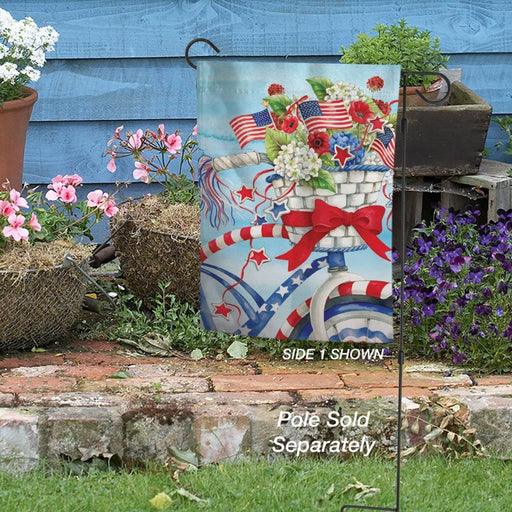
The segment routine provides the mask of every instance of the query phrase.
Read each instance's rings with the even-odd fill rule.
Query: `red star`
[[[342,167],[346,166],[346,162],[356,157],[350,152],[350,148],[351,147],[347,146],[343,148],[337,145],[335,145],[335,154],[333,158],[333,159],[338,161],[341,167]]]
[[[263,248],[257,251],[253,249],[250,253],[248,259],[256,264],[257,268],[259,269],[263,263],[267,262],[272,260],[265,253],[265,248]]]
[[[252,188],[247,188],[245,184],[239,189],[239,190],[235,192],[240,198],[240,202],[242,202],[246,200],[246,199],[253,200],[254,200],[254,189]]]
[[[229,307],[224,303],[220,303],[222,304],[212,304],[214,308],[214,310],[213,314],[217,316],[222,316],[227,319],[229,315],[233,310],[234,309]]]
[[[384,129],[385,121],[381,118],[377,117],[369,121],[370,129],[371,132],[377,131],[381,133],[384,133]]]

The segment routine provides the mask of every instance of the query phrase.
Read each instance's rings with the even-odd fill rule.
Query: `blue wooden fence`
[[[59,31],[60,39],[36,86],[40,97],[34,110],[27,143],[24,180],[33,183],[46,183],[54,174],[79,172],[89,184],[106,183],[130,177],[131,166],[125,166],[120,174],[112,175],[105,169],[107,158],[102,156],[106,142],[118,125],[124,124],[126,129],[155,127],[163,121],[168,129],[190,132],[196,121],[195,72],[187,66],[183,56],[187,43],[194,37],[207,37],[216,43],[225,57],[250,57],[275,56],[336,62],[339,58],[339,48],[354,41],[357,33],[371,29],[376,22],[391,23],[403,17],[411,24],[426,28],[440,38],[443,51],[451,56],[449,67],[463,67],[463,81],[492,105],[495,116],[512,113],[510,78],[512,74],[512,2],[495,0],[466,0],[447,2],[432,0],[394,2],[374,0],[238,0],[119,0],[111,3],[100,0],[3,0],[2,7],[18,18],[30,16],[40,25],[51,24]],[[505,135],[492,123],[487,143],[490,148]],[[214,55],[206,45],[196,45],[192,54]],[[494,152],[491,157],[512,160]]]

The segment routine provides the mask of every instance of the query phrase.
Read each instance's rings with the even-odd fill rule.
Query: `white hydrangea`
[[[368,96],[360,89],[355,85],[350,83],[346,83],[339,80],[330,87],[326,89],[325,101],[333,101],[343,99],[346,107],[348,108],[351,102],[358,101],[368,101]]]
[[[377,152],[373,151],[368,151],[370,152],[367,152],[362,162],[360,162],[364,165],[374,165],[378,166],[383,165],[383,162]]]
[[[317,177],[322,166],[322,162],[315,151],[304,143],[294,140],[287,145],[283,145],[274,162],[274,168],[276,173],[293,181],[297,182],[303,180],[308,181],[313,177]]]

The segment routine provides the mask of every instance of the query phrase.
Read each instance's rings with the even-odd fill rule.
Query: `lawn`
[[[370,458],[341,463],[334,461],[305,460],[301,461],[279,460],[269,463],[265,461],[252,459],[239,463],[207,466],[196,471],[179,474],[179,484],[173,480],[170,473],[162,468],[130,471],[92,471],[80,477],[61,470],[50,472],[39,470],[17,477],[0,473],[0,512],[7,512],[141,512],[158,510],[148,501],[159,493],[166,492],[173,500],[165,510],[252,511],[262,512],[293,511],[338,511],[343,504],[356,503],[364,505],[394,507],[394,491],[395,465],[393,461]],[[512,479],[512,462],[483,459],[449,460],[438,455],[407,460],[403,465],[402,478],[402,512],[502,512],[512,510],[512,495],[509,490]],[[356,501],[356,489],[342,491],[355,480],[381,490],[377,494]],[[183,489],[189,492],[188,496],[177,494],[177,489],[184,494]],[[195,497],[205,501],[194,501]]]

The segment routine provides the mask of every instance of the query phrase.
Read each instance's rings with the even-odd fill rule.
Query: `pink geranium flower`
[[[107,165],[107,169],[112,173],[116,171],[115,155],[112,151],[112,158]]]
[[[0,201],[0,216],[7,217],[15,213],[15,209],[9,201],[1,200]]]
[[[20,192],[14,189],[11,189],[10,193],[9,193],[11,201],[12,206],[16,212],[20,210],[20,208],[27,208],[28,204],[26,200],[22,197],[21,196]]]
[[[122,126],[117,127],[114,134],[113,138],[111,139],[107,142],[107,146],[110,146],[116,139],[120,139],[120,132],[123,130],[124,126],[125,125],[120,125]]]
[[[31,218],[27,223],[27,225],[33,230],[38,232],[41,231],[41,226],[39,222],[38,221],[37,217],[33,212]]]
[[[74,174],[70,175],[66,175],[64,176],[62,181],[63,181],[65,185],[70,185],[74,187],[75,187],[79,186],[82,182],[83,181],[81,177],[77,174]]]
[[[192,131],[192,135],[195,136],[199,135],[198,134],[198,129],[197,124],[196,124],[193,129]]]
[[[105,204],[101,207],[107,217],[112,217],[118,213],[119,209],[116,205],[114,199],[109,199],[109,200],[105,202]]]
[[[9,226],[5,226],[2,231],[3,235],[7,238],[8,237],[12,237],[16,241],[24,240],[24,241],[28,240],[29,231],[25,228],[21,227],[25,223],[25,218],[21,215],[12,214],[8,218]]]
[[[169,153],[174,154],[181,149],[182,145],[182,140],[180,136],[175,134],[170,134],[165,138],[164,142],[166,146]]]
[[[165,128],[164,124],[159,124],[158,129],[158,140],[163,141],[165,137]]]
[[[133,149],[137,149],[141,146],[142,142],[143,133],[142,129],[138,129],[136,133],[132,134],[129,138],[129,144]]]
[[[70,186],[64,186],[61,191],[60,194],[60,198],[63,203],[74,204],[77,200],[77,198],[75,189],[73,186],[69,185]]]
[[[136,179],[140,179],[143,183],[148,183],[149,179],[149,169],[141,163],[139,162],[135,162],[135,165],[136,169],[134,169],[133,174],[133,178]]]
[[[104,203],[107,198],[108,197],[106,193],[99,189],[98,189],[91,192],[87,195],[87,206],[90,207],[98,207]]]

